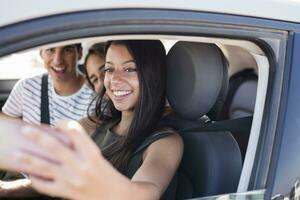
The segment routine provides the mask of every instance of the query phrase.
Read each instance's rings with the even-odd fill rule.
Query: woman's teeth
[[[131,91],[127,90],[126,91],[122,90],[123,91],[113,91],[113,94],[118,97],[127,95],[131,93]]]

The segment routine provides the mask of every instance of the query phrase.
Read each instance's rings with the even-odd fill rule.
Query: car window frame
[[[266,97],[262,126],[259,141],[260,142],[255,157],[254,166],[251,173],[251,180],[241,190],[256,189],[266,187],[271,159],[276,159],[276,156],[271,157],[274,150],[274,141],[279,138],[281,133],[276,133],[277,122],[282,92],[282,81],[287,69],[284,67],[286,54],[285,48],[287,44],[288,30],[294,27],[293,23],[281,22],[270,20],[222,14],[188,11],[156,9],[109,9],[105,10],[95,10],[56,15],[29,20],[6,26],[0,28],[0,57],[17,51],[66,40],[74,40],[89,37],[101,36],[105,37],[109,37],[113,35],[135,35],[144,34],[155,35],[159,34],[164,35],[169,35],[219,38],[239,39],[253,42],[261,48],[268,57],[270,64],[270,80],[268,84],[268,89]]]

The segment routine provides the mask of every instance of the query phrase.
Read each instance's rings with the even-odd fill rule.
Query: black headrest
[[[215,112],[217,113],[222,106],[226,96],[228,84],[227,71],[227,67],[224,56],[219,48],[215,44],[191,42],[177,42],[170,50],[167,56],[167,95],[170,104],[179,116],[186,119],[196,119],[210,112]]]

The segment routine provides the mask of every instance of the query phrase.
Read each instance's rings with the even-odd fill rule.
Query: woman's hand
[[[70,140],[71,146],[67,145],[53,135],[43,132],[43,130],[33,127],[27,127],[22,130],[23,135],[29,140],[38,146],[50,153],[50,157],[46,158],[40,155],[29,147],[22,148],[15,156],[20,168],[29,174],[32,182],[32,186],[39,192],[52,196],[57,196],[72,199],[81,199],[85,200],[94,199],[126,199],[130,194],[130,180],[126,178],[115,170],[102,156],[100,151],[83,129],[76,121],[61,121],[56,128]]]

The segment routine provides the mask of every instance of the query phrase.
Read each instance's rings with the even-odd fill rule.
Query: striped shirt
[[[23,79],[18,81],[12,90],[10,95],[2,109],[2,112],[7,115],[13,117],[17,117],[21,118],[26,122],[33,124],[40,124],[41,106],[41,90],[42,74],[34,77],[30,78]],[[87,116],[88,108],[91,101],[94,98],[95,94],[85,83],[76,93],[68,96],[59,96],[55,91],[53,86],[53,82],[50,76],[48,76],[48,88],[49,108],[50,124],[53,125],[59,120],[64,119],[78,120],[86,116]]]

